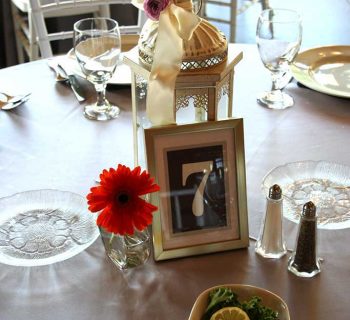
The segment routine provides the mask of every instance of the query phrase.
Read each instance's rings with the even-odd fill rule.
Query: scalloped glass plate
[[[350,167],[344,165],[323,161],[303,161],[299,162],[289,163],[275,168],[268,173],[264,178],[262,184],[262,188],[265,195],[268,195],[268,189],[274,184],[280,185],[284,198],[283,209],[283,213],[286,218],[298,224],[303,205],[309,201],[313,201],[317,209],[318,223],[318,227],[324,229],[342,229],[350,227]]]
[[[92,244],[97,238],[99,234],[94,215],[87,210],[86,201],[82,196],[70,192],[54,190],[34,190],[15,194],[11,196],[0,199],[0,262],[11,265],[22,266],[37,266],[50,264],[67,259],[76,255],[84,250]]]

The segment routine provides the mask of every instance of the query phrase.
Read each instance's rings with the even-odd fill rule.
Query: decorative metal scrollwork
[[[219,64],[225,60],[227,56],[227,50],[219,55],[213,56],[204,60],[184,61],[182,62],[181,67],[181,71],[194,70],[196,70],[208,68]],[[151,56],[140,50],[139,51],[139,57],[142,62],[143,63],[149,66],[151,66],[153,62],[153,56]]]
[[[225,78],[222,82],[220,86],[218,87],[217,92],[217,98],[216,96],[218,103],[224,95],[225,95],[229,96],[230,88],[230,77],[229,75],[225,77]]]
[[[193,104],[195,108],[201,108],[207,112],[208,112],[208,95],[209,94],[206,93],[202,94],[182,95],[177,95],[176,98],[176,111],[180,110],[181,108],[185,108],[189,106],[190,100],[191,99],[193,99]]]

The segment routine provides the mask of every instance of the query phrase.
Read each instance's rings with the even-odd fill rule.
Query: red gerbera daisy
[[[106,229],[107,231],[122,235],[129,234],[133,234],[135,228],[141,231],[147,227],[152,221],[152,215],[158,208],[139,197],[150,193],[159,191],[159,187],[145,170],[141,173],[140,165],[132,170],[126,166],[119,164],[117,169],[110,168],[109,171],[104,169],[100,176],[100,186],[92,187],[87,197],[90,212],[96,212],[101,211],[97,219],[97,225]]]

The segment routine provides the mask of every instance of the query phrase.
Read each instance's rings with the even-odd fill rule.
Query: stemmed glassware
[[[281,83],[284,76],[289,73],[289,66],[293,61],[297,54],[301,45],[302,31],[301,19],[298,13],[292,10],[282,9],[268,9],[261,12],[258,21],[256,35],[256,39],[261,59],[265,67],[271,72],[272,80],[272,89],[268,92],[264,92],[258,97],[258,101],[265,106],[274,109],[284,109],[293,105],[294,101],[292,97],[281,90]]]
[[[118,24],[115,20],[107,18],[89,18],[80,20],[74,24],[74,49],[77,60],[83,72],[87,78],[95,87],[97,94],[97,100],[95,104],[85,106],[84,115],[88,118],[94,120],[106,120],[118,117],[120,110],[117,106],[111,105],[105,96],[106,87],[107,83],[112,76],[118,63],[121,50],[121,41],[119,28]]]

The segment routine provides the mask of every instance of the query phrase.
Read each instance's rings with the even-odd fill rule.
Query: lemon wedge
[[[226,307],[221,309],[216,312],[211,316],[210,320],[249,320],[249,318],[245,311],[237,307]]]

